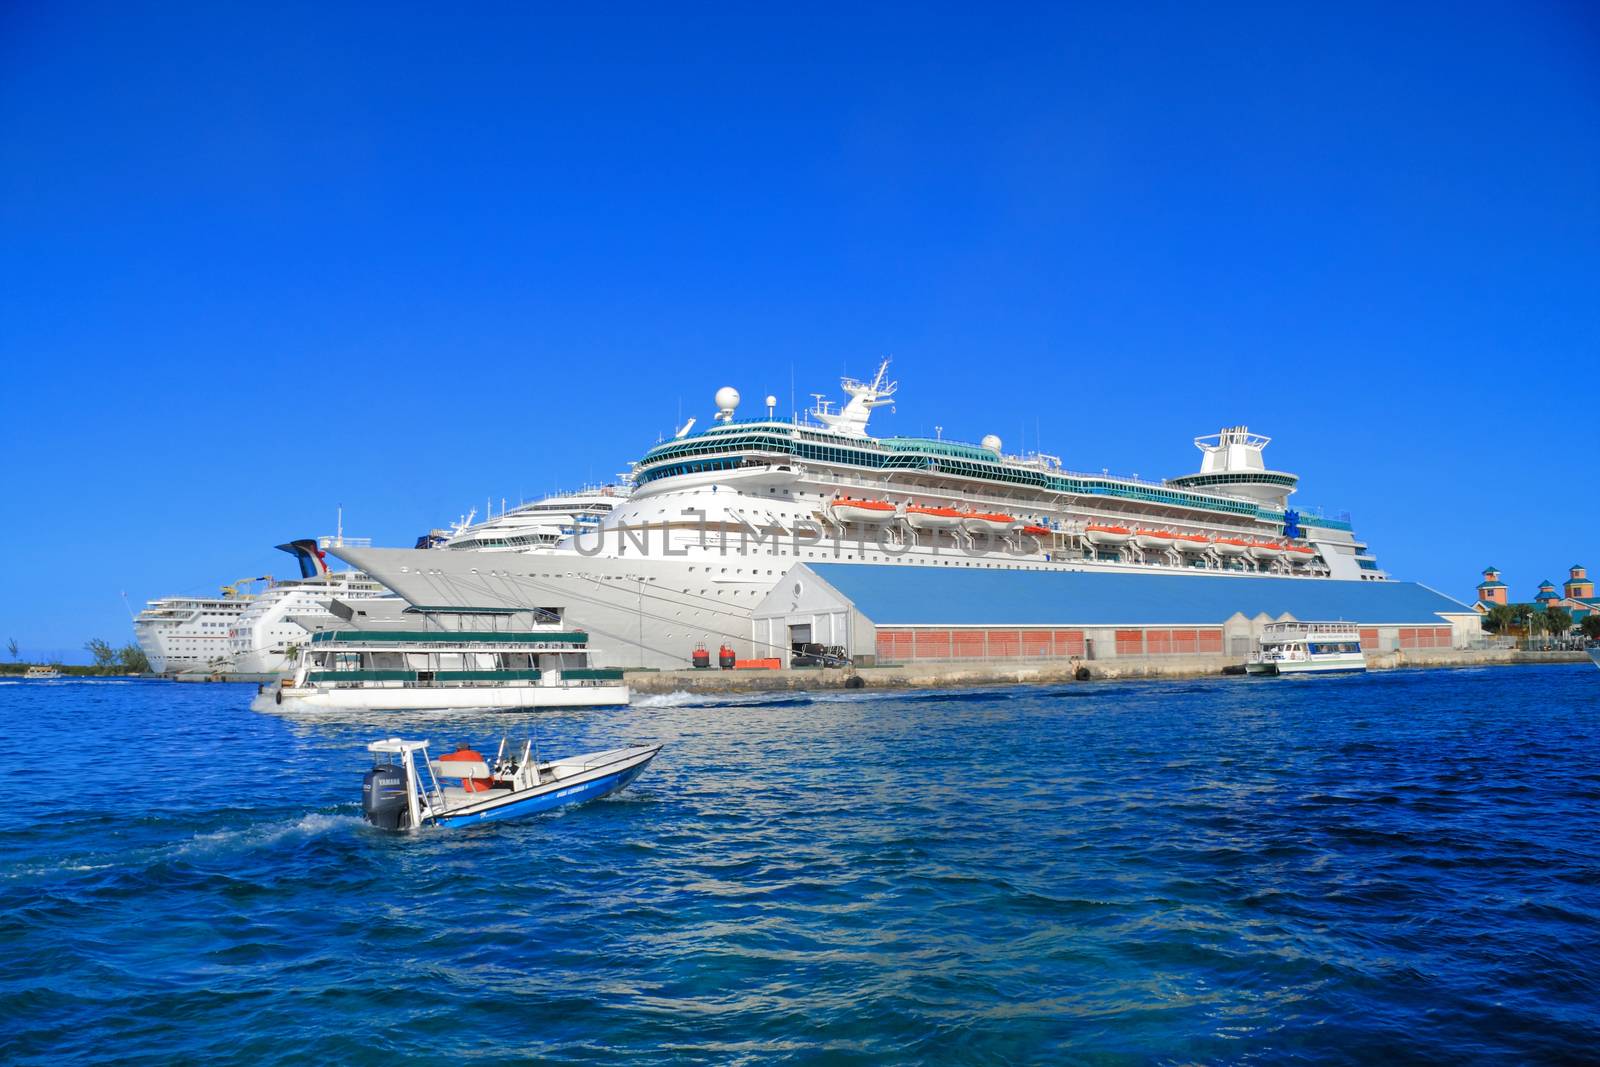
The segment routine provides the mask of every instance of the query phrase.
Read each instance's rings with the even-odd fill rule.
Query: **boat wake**
[[[670,708],[711,704],[716,702],[714,698],[704,694],[698,694],[680,690],[674,692],[659,694],[645,694],[635,695],[632,700],[632,706],[646,708]]]
[[[187,856],[206,855],[237,850],[248,851],[272,846],[293,838],[311,838],[363,828],[366,822],[357,815],[312,812],[305,815],[240,829],[228,829],[199,833],[174,848],[173,854]]]

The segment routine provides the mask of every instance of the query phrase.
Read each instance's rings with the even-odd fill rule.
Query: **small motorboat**
[[[477,822],[521,817],[605,797],[628,786],[660,751],[661,745],[611,749],[541,763],[535,756],[531,739],[523,747],[519,756],[509,752],[504,738],[492,762],[465,745],[432,761],[428,757],[429,742],[389,738],[368,744],[375,761],[362,782],[362,807],[366,820],[382,830],[407,831],[430,824],[454,828]],[[419,753],[427,776],[425,782],[416,764]],[[442,779],[455,784],[440,785]]]

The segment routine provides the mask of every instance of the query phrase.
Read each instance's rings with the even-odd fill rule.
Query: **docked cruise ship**
[[[303,539],[276,546],[295,557],[301,570],[301,578],[276,581],[239,615],[228,635],[226,672],[232,674],[255,676],[279,674],[289,669],[319,621],[334,622],[335,618],[328,608],[332,600],[361,601],[394,596],[384,587],[358,571],[330,571],[325,560],[325,550],[336,543],[355,546],[368,545],[370,541],[340,538]]]
[[[1202,455],[1199,471],[1162,482],[1071,472],[1054,455],[1006,453],[995,435],[973,445],[938,438],[870,436],[872,411],[895,401],[896,383],[887,380],[887,363],[869,380],[844,379],[842,407],[821,399],[805,418],[774,419],[769,396],[767,418],[738,420],[739,393],[729,386],[718,391],[713,423],[695,433],[692,421],[634,465],[634,491],[591,530],[571,534],[547,551],[496,553],[343,548],[333,552],[423,609],[537,609],[561,613],[600,636],[617,666],[681,667],[694,644],[717,642],[762,656],[752,636],[752,611],[798,563],[861,564],[898,568],[1186,575],[1233,581],[1383,583],[1388,577],[1345,519],[1290,508],[1298,476],[1268,467],[1263,456],[1270,439],[1236,426],[1194,440]]]
[[[485,551],[521,551],[553,548],[564,538],[597,527],[631,492],[631,485],[623,483],[587,487],[571,493],[559,493],[506,510],[475,523],[468,516],[448,533],[437,531],[427,539],[435,547],[454,550]]]
[[[244,579],[222,588],[220,597],[168,596],[148,601],[146,607],[135,617],[133,626],[136,640],[154,672],[161,674],[178,674],[187,671],[223,671],[228,667],[230,635],[257,597],[250,591],[258,583],[271,581],[268,577]]]

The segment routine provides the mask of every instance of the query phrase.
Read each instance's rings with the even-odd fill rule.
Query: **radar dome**
[[[983,437],[981,441],[981,447],[985,449],[996,453],[1000,453],[1002,446],[1002,442],[1001,438],[993,434],[988,434]]]
[[[722,421],[731,421],[735,410],[740,402],[740,394],[736,389],[730,386],[724,386],[717,391],[714,399],[719,411],[717,418]]]

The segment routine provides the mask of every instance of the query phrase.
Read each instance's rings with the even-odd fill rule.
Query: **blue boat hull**
[[[456,827],[491,821],[526,817],[564,806],[596,800],[625,788],[641,773],[654,757],[654,752],[650,757],[616,772],[563,788],[557,788],[474,812],[437,816],[432,820],[440,826]]]

